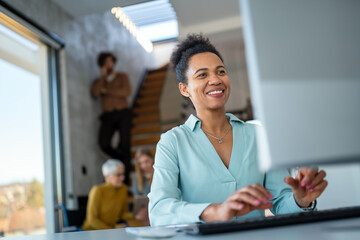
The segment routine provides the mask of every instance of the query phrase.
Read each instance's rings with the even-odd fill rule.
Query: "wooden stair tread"
[[[144,98],[139,98],[136,100],[136,104],[139,105],[145,105],[156,104],[156,106],[159,102],[160,98],[160,96],[153,96]]]
[[[156,105],[143,105],[135,106],[134,110],[133,108],[133,113],[137,114],[146,113],[153,113],[151,112],[157,113],[159,112],[159,108],[158,104]]]
[[[152,79],[156,78],[163,79],[166,77],[167,71],[161,71],[157,72],[148,72],[147,77],[146,75],[146,79]]]
[[[162,87],[164,80],[165,79],[145,79],[147,80],[143,83],[142,87],[147,88],[158,87]]]
[[[132,120],[132,124],[146,123],[149,122],[158,122],[160,121],[160,117],[158,113],[156,114],[143,115],[135,117]]]
[[[156,125],[144,126],[138,127],[134,127],[131,129],[131,133],[132,135],[148,133],[156,132],[160,132],[160,125],[158,124],[154,124]]]
[[[132,147],[132,157],[135,157],[136,149],[143,146],[150,148],[155,155],[156,145],[160,139],[161,126],[160,125],[159,104],[161,93],[166,76],[169,64],[167,64],[158,69],[148,71],[147,75],[138,93],[137,98],[134,105],[133,112],[132,126],[131,133],[132,137],[131,141]]]
[[[150,144],[156,144],[160,139],[160,134],[157,136],[153,136],[145,138],[137,139],[133,139],[131,140],[131,144],[132,146],[136,146]]]
[[[153,96],[154,95],[160,95],[160,94],[162,90],[163,89],[159,87],[157,88],[146,88],[141,90],[139,94],[140,97],[148,96],[149,95]]]
[[[138,97],[137,101],[152,100],[158,100],[159,102],[160,98],[160,95],[149,95],[147,96],[142,96]]]
[[[147,72],[151,73],[165,71],[167,71],[170,64],[168,63],[159,68],[150,70]]]
[[[147,78],[143,84],[159,84],[163,83],[165,79],[161,78],[149,78],[148,80]]]

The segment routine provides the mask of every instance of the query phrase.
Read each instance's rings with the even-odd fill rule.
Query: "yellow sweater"
[[[114,187],[109,183],[105,183],[93,187],[90,192],[87,207],[86,219],[82,227],[83,230],[91,230],[108,229],[115,228],[116,224],[119,220],[127,220],[133,218],[132,214],[128,212],[127,190],[127,186],[125,185],[119,188]]]

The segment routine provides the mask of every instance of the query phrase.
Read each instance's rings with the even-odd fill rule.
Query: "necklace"
[[[223,141],[222,140],[228,133],[231,127],[231,124],[230,124],[225,134],[220,138],[214,136],[209,133],[203,129],[202,129],[204,133],[213,138],[217,140],[218,140],[218,141],[220,145]]]

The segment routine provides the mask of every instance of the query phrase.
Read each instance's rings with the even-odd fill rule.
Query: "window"
[[[155,42],[163,41],[172,39],[176,39],[178,36],[178,25],[175,11],[171,5],[168,0],[157,0],[133,5],[127,7],[123,7],[123,10],[128,17],[132,20],[137,27],[150,41]]]
[[[27,27],[20,23],[21,18],[15,15],[7,9],[0,7],[0,107],[1,111],[0,126],[0,160],[1,164],[0,173],[0,236],[38,234],[56,231],[58,216],[54,210],[57,203],[53,199],[60,199],[61,191],[57,188],[62,167],[57,167],[61,161],[61,150],[60,127],[58,109],[59,109],[57,89],[58,82],[57,75],[57,48],[51,45],[51,39],[44,39],[45,33],[25,21]]]

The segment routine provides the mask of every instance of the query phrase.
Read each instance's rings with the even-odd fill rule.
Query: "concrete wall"
[[[91,84],[95,77],[99,75],[99,70],[96,64],[96,57],[99,52],[105,50],[109,50],[115,53],[118,58],[115,68],[120,71],[128,72],[133,90],[131,95],[128,100],[131,103],[139,82],[144,70],[149,66],[152,61],[152,55],[148,54],[119,22],[115,19],[113,15],[108,12],[103,14],[96,14],[79,18],[69,24],[69,27],[66,32],[67,50],[67,64],[69,97],[69,112],[71,144],[71,153],[74,189],[73,192],[77,195],[86,195],[92,185],[99,183],[102,179],[102,175],[100,169],[101,165],[107,156],[103,155],[97,145],[97,135],[99,124],[97,117],[100,113],[100,101],[92,99],[89,94],[89,89]],[[87,168],[88,175],[82,175],[82,168]]]
[[[120,71],[126,71],[129,75],[133,88],[133,92],[129,99],[130,103],[145,68],[155,68],[164,62],[157,56],[154,62],[153,55],[147,53],[109,11],[101,14],[94,14],[74,19],[50,0],[38,0],[34,1],[22,0],[6,0],[6,2],[46,29],[58,35],[65,40],[66,46],[61,58],[62,86],[62,103],[65,150],[65,167],[67,195],[87,195],[92,185],[102,182],[100,166],[107,157],[103,155],[97,145],[97,134],[99,123],[97,117],[100,113],[100,101],[92,99],[90,95],[90,87],[92,82],[99,74],[99,70],[96,64],[96,57],[99,52],[105,50],[113,51],[118,58],[115,68]],[[86,167],[87,175],[82,174],[82,167]]]

